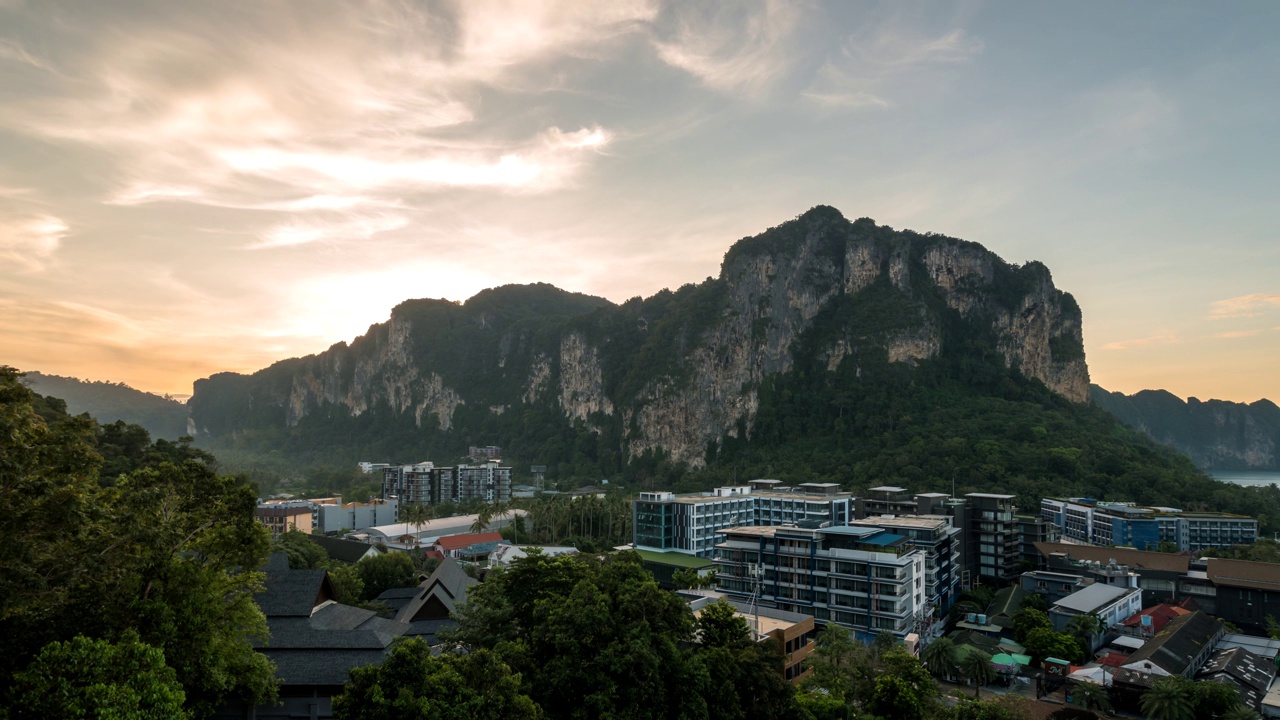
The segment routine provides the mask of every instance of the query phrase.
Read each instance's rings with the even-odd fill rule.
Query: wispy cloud
[[[405,197],[460,188],[536,194],[564,187],[613,140],[614,133],[596,123],[545,123],[530,129],[486,110],[482,97],[487,88],[518,89],[528,65],[576,57],[621,34],[633,33],[657,11],[647,2],[609,3],[590,8],[554,2],[469,2],[429,9],[374,0],[363,4],[300,8],[292,17],[251,17],[269,12],[263,5],[232,27],[217,11],[181,17],[164,5],[153,7],[158,20],[139,14],[86,39],[89,48],[73,61],[76,79],[49,83],[45,95],[22,98],[0,107],[0,125],[54,143],[74,143],[98,148],[114,160],[116,186],[103,201],[124,206],[174,202],[290,213],[345,212],[315,225],[343,222],[354,228],[372,211],[401,203]],[[271,220],[262,242],[278,246],[282,237],[302,238],[310,233],[280,233],[281,222]],[[0,56],[35,64],[18,46],[0,45]]]
[[[716,91],[757,97],[765,93],[777,80],[788,72],[797,57],[791,46],[792,35],[803,12],[803,4],[779,0],[765,0],[745,5],[732,5],[713,3],[677,3],[672,6],[673,17],[655,32],[653,44],[660,58],[669,65],[684,71]]]
[[[399,229],[408,225],[408,218],[396,215],[376,215],[348,217],[330,220],[322,219],[293,219],[268,229],[258,241],[249,245],[249,249],[265,249],[291,247],[316,243],[331,243],[352,240],[366,240],[378,234]]]
[[[1238,339],[1256,336],[1263,333],[1263,330],[1245,330],[1243,331],[1230,331],[1214,334],[1212,337],[1224,339]]]
[[[1256,293],[1212,302],[1210,306],[1209,318],[1214,319],[1257,317],[1270,310],[1280,309],[1280,293]]]
[[[893,104],[889,96],[891,81],[920,67],[965,63],[978,56],[985,49],[982,41],[969,35],[962,29],[956,29],[939,36],[920,35],[917,31],[905,31],[891,24],[870,27],[867,31],[847,37],[836,54],[827,60],[819,70],[814,81],[803,94],[806,98],[823,106],[853,108],[885,108]]]
[[[1101,347],[1105,350],[1123,350],[1157,344],[1171,344],[1179,342],[1178,336],[1171,334],[1163,334],[1158,335],[1106,343]]]
[[[53,215],[12,206],[10,203],[0,203],[0,275],[4,274],[5,268],[26,274],[43,270],[59,248],[62,240],[69,233],[70,227],[61,219]]]

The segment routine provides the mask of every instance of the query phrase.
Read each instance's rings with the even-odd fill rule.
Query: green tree
[[[879,717],[890,718],[901,718],[905,720],[923,720],[925,716],[925,703],[912,686],[900,678],[886,674],[879,676],[876,680],[868,708],[870,712]]]
[[[1028,592],[1024,597],[1021,608],[1028,608],[1047,613],[1049,609],[1049,604],[1045,594],[1036,592]]]
[[[1070,661],[1077,661],[1082,655],[1082,649],[1076,639],[1064,633],[1057,632],[1047,628],[1036,628],[1028,633],[1024,641],[1027,652],[1038,662],[1050,657]]]
[[[1052,630],[1052,624],[1045,612],[1024,606],[1012,616],[1012,625],[1016,639],[1021,643],[1025,643],[1028,635],[1034,630],[1041,629]]]
[[[955,675],[958,671],[958,666],[956,658],[956,646],[950,638],[942,637],[933,641],[922,650],[921,657],[922,661],[927,669],[936,676],[947,678]]]
[[[1109,694],[1104,686],[1088,682],[1083,682],[1075,684],[1071,691],[1074,703],[1087,710],[1101,714],[1112,714],[1113,708]]]
[[[673,575],[673,583],[679,589],[706,589],[715,587],[717,580],[717,572],[713,570],[704,575],[691,568],[682,568],[675,571]]]
[[[1093,612],[1072,617],[1067,625],[1066,632],[1077,640],[1084,651],[1086,658],[1091,657],[1095,638],[1105,632],[1107,628],[1105,621],[1097,614]]]
[[[328,575],[334,587],[337,602],[349,605],[359,606],[365,603],[364,581],[356,564],[332,562],[327,569]]]
[[[1002,696],[990,700],[960,699],[955,706],[943,709],[934,715],[934,720],[1029,720],[1033,715],[1022,698],[1007,696]]]
[[[294,529],[290,529],[272,540],[271,547],[271,552],[285,552],[289,559],[289,568],[294,569],[318,569],[328,565],[329,558],[326,552],[306,534]]]
[[[1243,704],[1239,693],[1234,684],[1222,682],[1195,682],[1193,689],[1195,708],[1195,714],[1197,718],[1219,718],[1235,708]]]
[[[697,633],[699,641],[704,647],[720,647],[734,649],[744,647],[752,643],[751,629],[745,619],[737,615],[734,607],[723,598],[716,602],[707,604],[700,612],[697,623]]]
[[[396,645],[388,658],[379,665],[354,669],[343,692],[333,699],[334,716],[339,720],[417,720],[421,718],[437,718],[441,720],[533,720],[542,716],[540,710],[534,701],[520,690],[521,679],[493,653],[483,649],[464,655],[433,655],[430,647],[422,640],[415,638]]]
[[[1260,720],[1260,716],[1251,708],[1243,704],[1240,704],[1218,716],[1219,720]]]
[[[117,718],[121,720],[160,720],[189,717],[184,707],[185,695],[174,671],[165,664],[164,654],[157,648],[142,643],[136,633],[129,631],[117,642],[90,639],[79,635],[65,642],[54,642],[46,646],[26,669],[16,674],[7,705],[8,717],[14,720],[44,720],[48,718]]]
[[[386,590],[396,588],[409,588],[417,585],[416,569],[412,560],[406,552],[391,551],[378,555],[361,559],[355,566],[363,583],[365,600],[373,601]]]
[[[1196,716],[1195,710],[1196,700],[1193,682],[1181,676],[1167,676],[1159,678],[1141,695],[1139,703],[1142,712],[1152,720],[1195,720]]]
[[[830,622],[815,638],[815,648],[805,664],[814,671],[803,683],[806,688],[820,690],[849,704],[869,695],[875,679],[875,670],[869,647],[855,639],[850,630]]]
[[[420,534],[422,525],[429,521],[433,514],[433,510],[432,506],[424,503],[406,503],[398,507],[399,519],[403,522],[409,524],[414,525],[416,532],[415,537]]]
[[[493,507],[486,505],[479,509],[477,516],[470,529],[472,533],[482,533],[487,530],[493,519]]]
[[[991,665],[991,655],[970,646],[960,659],[960,671],[967,680],[975,685],[975,698],[980,698],[981,687],[992,682],[995,678],[995,672]]]

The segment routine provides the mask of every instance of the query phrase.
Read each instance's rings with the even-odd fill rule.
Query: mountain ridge
[[[1280,407],[1268,399],[1247,403],[1189,397],[1185,401],[1166,390],[1145,390],[1129,395],[1091,385],[1091,399],[1096,405],[1110,412],[1128,426],[1189,457],[1201,468],[1215,470],[1280,471]]]
[[[893,230],[865,218],[850,222],[834,208],[820,205],[791,220],[733,244],[727,251],[718,277],[619,304],[542,285],[495,287],[464,302],[413,299],[397,305],[387,322],[376,324],[363,336],[308,357],[284,360],[249,376],[223,373],[197,381],[190,408],[200,436],[217,440],[253,430],[289,428],[340,415],[365,416],[451,444],[439,433],[484,433],[486,415],[534,411],[543,421],[583,427],[602,436],[610,451],[630,460],[652,452],[696,468],[704,463],[708,447],[753,432],[762,382],[814,364],[833,374],[850,362],[854,376],[881,364],[917,366],[974,343],[1009,369],[1039,381],[1071,402],[1086,402],[1088,389],[1079,306],[1070,295],[1054,287],[1049,269],[1039,262],[1010,265],[980,245],[942,235]]]

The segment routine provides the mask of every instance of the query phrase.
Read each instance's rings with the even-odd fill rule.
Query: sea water
[[[1211,476],[1219,480],[1244,486],[1263,486],[1273,484],[1280,484],[1280,472],[1256,471],[1208,471]]]

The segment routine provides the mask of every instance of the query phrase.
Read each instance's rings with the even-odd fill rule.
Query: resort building
[[[505,503],[511,500],[511,468],[502,466],[496,460],[474,465],[459,465],[455,467],[436,467],[431,462],[389,467],[383,470],[382,499],[397,499],[402,505],[460,503],[479,500],[488,503]]]
[[[927,578],[925,553],[915,548],[907,537],[873,527],[839,526],[820,528],[749,526],[723,529],[725,540],[717,546],[715,562],[719,590],[737,600],[812,616],[820,623],[834,622],[854,630],[860,639],[868,642],[881,632],[889,632],[901,639],[932,626],[935,610],[928,604],[925,586]]]
[[[953,525],[950,517],[939,515],[884,515],[856,520],[849,525],[860,527],[876,528],[904,536],[925,555],[925,585],[927,602],[941,613],[946,612],[954,603],[960,590],[962,530]]]
[[[1180,552],[1229,547],[1233,545],[1252,544],[1257,540],[1257,520],[1246,516],[1215,512],[1186,512],[1177,508],[1156,506],[1144,507],[1130,503],[1106,502],[1088,498],[1046,498],[1041,501],[1041,516],[1061,529],[1063,537],[1101,546],[1128,546],[1143,550],[1155,550],[1163,544]]]
[[[853,518],[854,500],[852,494],[841,492],[835,483],[805,483],[795,487],[784,487],[779,480],[753,480],[746,486],[719,487],[708,493],[678,494],[667,492],[642,492],[633,505],[633,544],[636,549],[658,552],[679,552],[712,559],[717,544],[725,539],[723,531],[731,527],[792,524],[816,527],[824,525],[845,525]]]

